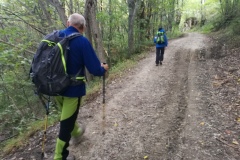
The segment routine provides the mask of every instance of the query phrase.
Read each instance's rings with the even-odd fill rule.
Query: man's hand
[[[109,68],[108,66],[109,65],[105,63],[101,63],[101,65],[107,72]]]

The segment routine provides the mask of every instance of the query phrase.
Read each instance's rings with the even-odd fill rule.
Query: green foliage
[[[10,153],[14,148],[19,147],[25,145],[28,141],[28,139],[38,131],[44,131],[45,123],[45,119],[38,120],[28,119],[30,120],[26,120],[25,123],[24,127],[17,127],[17,131],[18,130],[22,131],[17,133],[19,134],[14,134],[15,139],[10,139],[6,141],[4,141],[4,145],[3,143],[1,147],[2,152],[0,155]],[[55,115],[57,115],[56,113],[57,111],[53,109],[54,110],[51,110],[50,114],[48,117],[48,126],[49,126],[56,123],[56,119],[58,119],[60,118]]]
[[[174,26],[172,32],[168,33],[167,32],[167,36],[169,39],[182,36],[183,33],[179,31],[181,30],[178,29],[178,26]]]
[[[237,26],[239,22],[238,18],[240,15],[239,6],[240,8],[240,1],[238,0],[233,0],[231,1],[220,1],[218,13],[220,13],[219,15],[215,16],[216,18],[214,24],[215,31],[216,30],[218,30],[226,28],[230,26],[230,25],[234,27],[231,29],[235,29],[236,32],[239,33],[238,29],[235,28],[236,24]]]
[[[240,18],[235,18],[231,23],[230,27],[229,28],[230,32],[231,30],[234,36],[234,33],[236,35],[240,35],[240,26],[239,28],[240,24]]]
[[[212,23],[208,23],[202,27],[201,28],[201,32],[206,34],[212,32],[214,28],[214,25]]]
[[[34,14],[27,14],[32,11],[24,7],[34,8],[35,4],[34,1],[14,1],[14,3],[2,3],[0,12],[2,16],[0,20],[2,25],[0,29],[0,34],[2,35],[0,39],[1,46],[0,49],[0,89],[0,120],[0,124],[1,136],[5,137],[6,136],[16,135],[21,133],[25,131],[31,121],[38,119],[42,117],[44,113],[43,107],[38,104],[38,100],[34,94],[32,86],[28,76],[29,68],[30,64],[36,45],[39,41],[39,33],[36,33],[36,30],[31,27],[35,21],[33,15]]]
[[[115,62],[118,58],[122,57],[121,52],[122,54],[122,50],[127,50],[127,38],[128,29],[127,31],[128,20],[127,9],[127,5],[121,1],[117,0],[112,0],[111,7],[111,11],[107,1],[103,1],[103,4],[107,4],[103,6],[102,5],[102,10],[97,13],[97,19],[100,23],[102,27],[102,30],[104,46],[108,46],[112,47],[108,50],[110,60]]]

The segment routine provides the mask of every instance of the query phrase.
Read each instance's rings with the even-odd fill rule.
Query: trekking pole
[[[40,100],[44,106],[46,110],[45,122],[44,131],[42,145],[42,150],[41,159],[47,158],[47,154],[45,152],[45,146],[46,136],[47,128],[48,120],[49,110],[50,100],[50,96],[48,97],[48,101],[46,105],[42,98],[42,95],[39,95]]]
[[[103,93],[103,97],[102,106],[103,104],[102,109],[102,127],[103,129],[102,134],[105,135],[105,74],[104,72],[103,79],[103,89],[102,87]]]

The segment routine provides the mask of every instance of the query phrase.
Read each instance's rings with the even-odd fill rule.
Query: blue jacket
[[[68,53],[67,66],[67,73],[70,75],[75,75],[80,71],[78,70],[82,69],[80,75],[84,77],[84,67],[86,67],[89,72],[95,76],[103,76],[106,70],[102,67],[100,62],[91,44],[86,37],[82,36],[80,36],[70,40],[69,44],[70,50]],[[61,94],[62,96],[71,97],[80,97],[86,95],[86,88],[85,84],[81,84],[79,85],[73,86],[69,86],[63,94]],[[79,31],[77,29],[71,26],[59,32],[61,37],[66,36]]]
[[[164,43],[162,44],[157,44],[156,42],[157,38],[157,34],[154,38],[154,43],[156,44],[156,48],[162,48],[167,47],[168,43],[168,41],[167,37],[165,33],[165,31],[166,30],[162,29],[159,31],[164,32]]]

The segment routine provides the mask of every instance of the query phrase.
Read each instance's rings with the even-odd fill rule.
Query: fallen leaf
[[[237,121],[240,122],[240,117],[239,118],[238,116]]]
[[[204,145],[204,142],[203,141],[199,141],[200,144],[203,145]]]
[[[148,159],[148,156],[144,156],[144,159]]]
[[[231,134],[231,131],[229,130],[224,131],[228,134]]]
[[[239,144],[236,140],[233,140],[232,143],[236,145],[240,145]]]
[[[115,122],[114,126],[117,127],[119,125]]]
[[[199,124],[203,126],[203,125],[206,123],[202,122]]]
[[[216,75],[213,77],[217,80],[222,79],[217,75]]]

